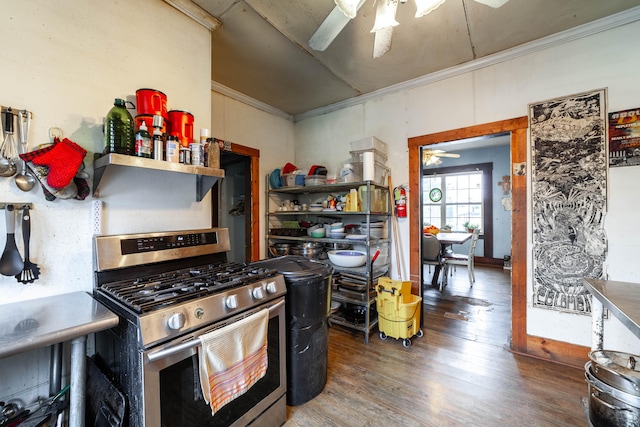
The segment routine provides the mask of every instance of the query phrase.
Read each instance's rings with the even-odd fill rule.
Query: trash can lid
[[[295,256],[289,255],[256,262],[268,268],[274,269],[285,276],[285,279],[290,280],[303,279],[313,277],[324,277],[333,273],[333,269],[330,265],[311,259],[300,256]]]

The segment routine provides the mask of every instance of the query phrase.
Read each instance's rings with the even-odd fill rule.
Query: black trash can
[[[286,303],[287,355],[287,405],[294,406],[302,404],[317,396],[323,389],[327,378],[328,350],[328,319],[331,303],[331,277],[334,269],[326,264],[300,256],[285,256],[258,262],[263,266],[276,270],[284,276],[287,287]]]

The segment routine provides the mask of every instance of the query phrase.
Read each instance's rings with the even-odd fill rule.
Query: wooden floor
[[[376,330],[368,345],[364,343],[364,335],[338,326],[331,327],[329,334],[329,363],[327,384],[321,394],[303,405],[287,408],[287,427],[344,426],[589,426],[581,401],[588,394],[583,370],[513,354],[508,351],[508,338],[510,327],[510,285],[509,272],[498,268],[476,267],[476,283],[469,289],[466,268],[459,267],[442,294],[429,286],[424,296],[425,318],[422,338],[413,338],[410,348],[404,348],[398,339],[381,340]]]

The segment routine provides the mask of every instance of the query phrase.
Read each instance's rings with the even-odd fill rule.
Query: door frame
[[[527,138],[528,118],[525,116],[511,119],[408,138],[409,193],[418,195],[420,190],[421,166],[420,149],[425,146],[451,141],[510,132],[512,182],[511,251],[512,269],[511,274],[512,294],[511,319],[511,336],[510,345],[512,352],[527,353],[526,317],[527,313],[526,301],[527,243],[527,174],[513,175],[513,165],[527,163]],[[409,223],[410,231],[410,279],[414,290],[420,289],[421,272],[420,249],[421,224],[415,219],[420,217],[420,197],[409,197],[409,216],[414,219]]]
[[[251,262],[260,260],[260,232],[259,209],[260,205],[259,176],[259,167],[260,151],[254,148],[226,141],[224,141],[224,145],[219,150],[250,157],[249,176],[245,175],[245,234],[247,237],[245,257],[248,262]],[[212,224],[218,224],[219,202],[218,197],[212,197]],[[219,186],[217,188],[214,194],[219,194]]]

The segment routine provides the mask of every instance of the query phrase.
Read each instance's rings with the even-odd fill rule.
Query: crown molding
[[[209,30],[212,31],[222,26],[222,22],[194,3],[189,0],[164,0],[165,2],[181,12]]]
[[[237,101],[284,119],[293,122],[294,116],[270,105],[244,94],[212,80],[211,83],[211,90],[231,98]]]

